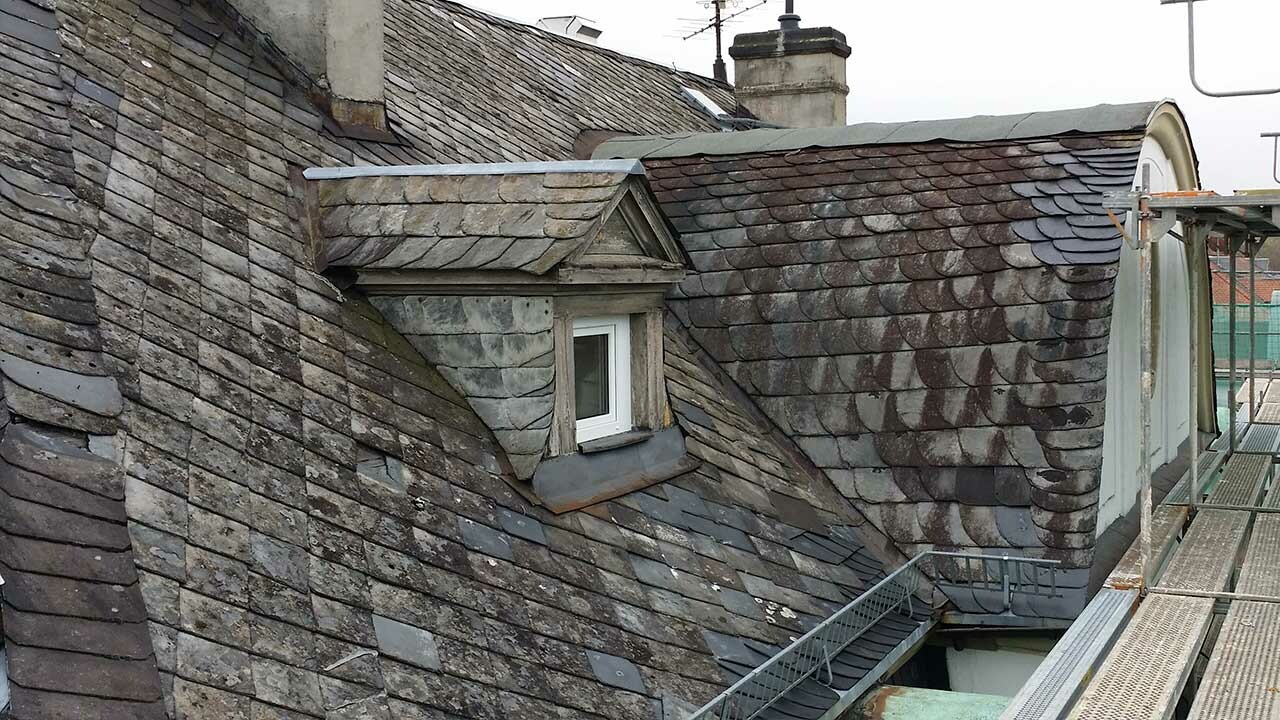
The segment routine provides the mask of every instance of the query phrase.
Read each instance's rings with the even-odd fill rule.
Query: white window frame
[[[626,432],[633,428],[631,389],[632,385],[630,356],[631,350],[631,321],[628,315],[584,317],[573,319],[573,337],[608,335],[609,413],[575,421],[575,441],[581,443]],[[576,367],[571,381],[576,387]],[[572,358],[572,348],[568,349]]]

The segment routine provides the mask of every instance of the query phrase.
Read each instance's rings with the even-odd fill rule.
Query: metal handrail
[[[940,572],[937,584],[988,589],[999,587],[1006,612],[1011,612],[1013,595],[1026,594],[1056,597],[1056,560],[936,551],[923,551],[744,677],[690,716],[689,720],[753,720],[800,683],[825,671],[825,684],[830,685],[834,679],[831,663],[836,656],[887,615],[905,608],[907,615],[914,615],[913,596],[929,579],[918,566],[926,558],[947,558],[964,567],[963,582],[946,581]],[[989,567],[999,568],[998,580],[987,573]],[[1047,567],[1048,582],[1040,583],[1041,571]],[[974,566],[975,562],[982,581],[975,581]]]

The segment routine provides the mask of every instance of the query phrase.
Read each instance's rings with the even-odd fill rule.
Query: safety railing
[[[933,582],[941,585],[1000,591],[1007,612],[1011,609],[1013,597],[1019,594],[1057,596],[1055,560],[931,551],[919,554],[747,675],[692,715],[689,720],[753,720],[794,688],[812,677],[829,686],[833,681],[832,661],[847,647],[889,614],[902,611],[909,616],[914,614],[915,594],[932,581],[919,566],[927,559],[943,560],[948,566]]]

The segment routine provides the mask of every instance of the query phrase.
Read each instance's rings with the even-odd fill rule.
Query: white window
[[[576,442],[580,443],[632,430],[630,347],[630,320],[627,315],[606,317],[578,318],[574,320],[573,331],[574,404],[576,425]]]

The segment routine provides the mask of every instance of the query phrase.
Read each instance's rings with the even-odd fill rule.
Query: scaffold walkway
[[[1206,451],[1194,450],[1189,470],[1159,506],[1151,503],[1150,469],[1142,466],[1141,534],[1096,596],[1002,715],[1002,720],[1171,720],[1182,699],[1189,700],[1191,720],[1280,720],[1280,487],[1274,466],[1280,457],[1280,380],[1255,374],[1253,349],[1255,338],[1250,308],[1248,368],[1241,378],[1233,359],[1229,367],[1229,421]],[[1136,250],[1145,253],[1152,239],[1170,233],[1187,244],[1190,262],[1202,264],[1211,229],[1225,236],[1229,253],[1255,254],[1264,237],[1280,236],[1280,194],[1223,196],[1201,193],[1160,195],[1119,193],[1104,201],[1110,208],[1131,210],[1138,216]],[[1192,327],[1198,327],[1204,294],[1192,275],[1191,302]],[[1192,332],[1192,388],[1202,386],[1196,333]],[[1193,428],[1200,424],[1199,390],[1191,389],[1191,415]],[[1210,658],[1198,683],[1189,683],[1202,657]],[[1231,305],[1235,299],[1236,263],[1229,263]],[[1235,358],[1235,308],[1230,313],[1231,356]],[[1141,368],[1150,368],[1150,347],[1143,344]],[[1137,433],[1140,454],[1149,447],[1145,433]],[[1142,407],[1140,421],[1149,419],[1149,408]],[[1120,619],[1102,624],[1099,617]]]

